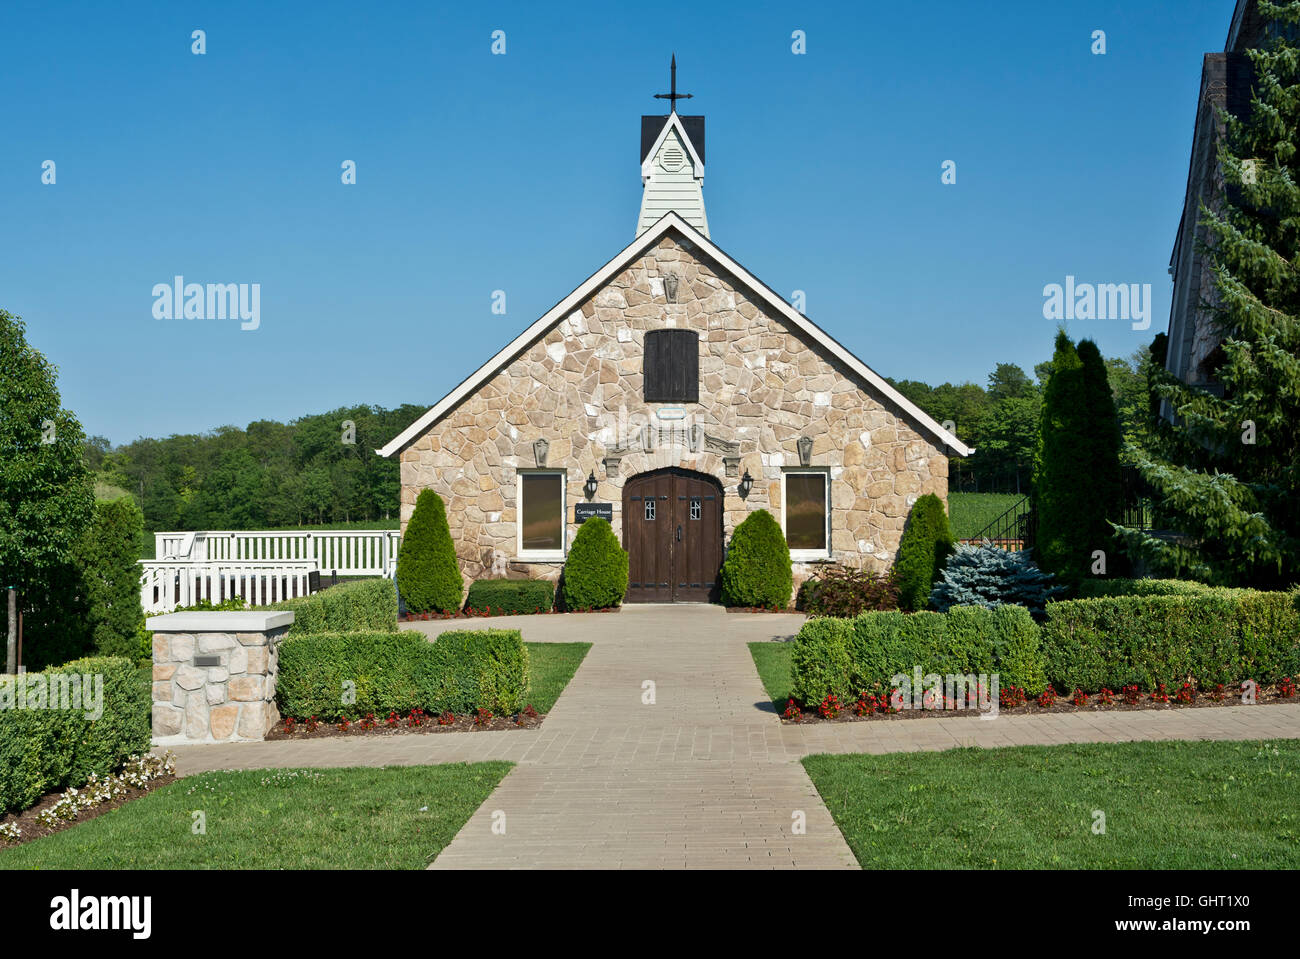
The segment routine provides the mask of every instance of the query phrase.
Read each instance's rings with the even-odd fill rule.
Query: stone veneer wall
[[[516,557],[516,472],[536,465],[533,441],[548,440],[547,467],[566,469],[568,542],[574,536],[573,504],[584,500],[583,483],[593,471],[600,484],[594,500],[614,504],[614,529],[622,535],[621,489],[628,476],[666,466],[681,466],[717,476],[725,488],[724,531],[727,538],[750,511],[766,507],[780,519],[782,468],[800,465],[796,443],[802,434],[813,438],[810,466],[831,468],[832,551],[836,561],[883,571],[893,563],[908,510],[919,494],[934,493],[946,502],[948,463],[943,451],[916,429],[901,410],[747,294],[737,281],[683,238],[666,237],[401,452],[403,531],[420,489],[431,488],[443,496],[462,568],[468,580],[509,574],[555,579],[562,564],[519,561]],[[645,331],[666,328],[689,328],[700,332],[700,403],[688,406],[689,420],[658,423],[665,428],[697,424],[708,435],[740,444],[737,476],[748,470],[755,482],[749,497],[742,501],[717,449],[664,444],[653,450],[618,450],[634,442],[640,424],[657,425],[656,410],[684,404],[646,404],[642,397],[642,356]],[[678,275],[677,303],[666,303],[664,276]],[[601,464],[610,455],[622,455],[615,471]],[[796,581],[807,577],[813,567],[796,565]]]
[[[187,612],[151,617],[145,622],[153,634],[152,725],[156,744],[264,739],[266,732],[280,719],[275,703],[279,643],[294,619],[293,612]],[[217,656],[220,665],[196,666],[195,657]]]

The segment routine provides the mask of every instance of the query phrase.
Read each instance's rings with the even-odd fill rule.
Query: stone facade
[[[622,485],[633,474],[677,465],[718,477],[724,488],[724,534],[727,539],[750,511],[766,507],[780,520],[782,469],[800,465],[798,442],[805,435],[813,441],[808,465],[830,470],[831,546],[835,561],[882,571],[893,563],[908,510],[918,496],[932,492],[946,501],[948,464],[944,449],[902,410],[746,288],[686,237],[671,231],[560,322],[401,450],[402,520],[404,530],[420,490],[430,488],[442,495],[466,579],[507,575],[556,579],[563,564],[520,561],[516,545],[516,473],[539,465],[535,441],[546,440],[545,466],[566,470],[568,543],[576,532],[572,505],[585,501],[584,484],[591,473],[599,484],[593,500],[614,504],[614,529],[621,534]],[[699,404],[645,403],[642,392],[643,343],[647,330],[682,328],[699,331]],[[738,496],[737,478],[748,471],[754,483],[746,499]],[[800,563],[795,579],[807,578],[813,567]],[[667,407],[674,419],[657,417]]]
[[[147,627],[153,631],[152,724],[155,743],[161,745],[180,743],[264,739],[266,732],[280,720],[275,703],[279,643],[293,621],[293,613],[194,612],[170,614],[147,619]]]

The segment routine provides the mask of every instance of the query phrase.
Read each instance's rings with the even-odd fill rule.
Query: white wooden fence
[[[168,612],[180,606],[189,606],[205,599],[215,603],[238,596],[253,606],[270,604],[285,599],[309,594],[310,574],[317,571],[316,561],[240,562],[192,562],[169,560],[142,561],[141,604],[145,614]]]
[[[155,561],[142,561],[141,603],[146,614],[165,612],[206,599],[214,603],[237,596],[256,606],[309,593],[312,572],[327,576],[394,576],[400,535],[397,531],[324,530],[320,531],[208,531],[155,533]]]
[[[155,556],[157,560],[183,560],[195,563],[226,563],[247,562],[260,563],[314,561],[323,575],[393,577],[401,534],[394,530],[333,530],[311,531],[212,531],[155,533]]]

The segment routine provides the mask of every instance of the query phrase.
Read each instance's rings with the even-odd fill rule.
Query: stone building
[[[557,578],[579,522],[592,514],[608,517],[630,555],[629,602],[706,601],[717,597],[717,576],[730,535],[750,511],[767,508],[783,526],[800,582],[821,564],[835,562],[883,571],[894,562],[909,506],[923,493],[947,497],[947,454],[968,455],[972,451],[716,245],[710,238],[702,191],[705,152],[703,118],[677,115],[675,84],[668,116],[642,117],[643,199],[634,240],[379,452],[400,458],[403,528],[422,489],[433,489],[443,497],[465,578],[504,577]]]
[[[1225,184],[1217,160],[1217,148],[1224,133],[1220,110],[1241,118],[1249,113],[1254,75],[1247,51],[1261,46],[1268,40],[1270,25],[1260,15],[1257,0],[1237,0],[1223,52],[1205,53],[1192,144],[1185,200],[1169,268],[1174,281],[1165,368],[1187,383],[1214,391],[1219,389],[1215,375],[1221,352],[1217,349],[1222,338],[1201,301],[1214,302],[1213,276],[1208,261],[1202,256],[1200,247],[1207,239],[1207,229],[1201,224],[1200,205],[1215,209]]]

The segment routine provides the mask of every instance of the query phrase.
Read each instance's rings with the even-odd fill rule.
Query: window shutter
[[[699,340],[696,330],[650,330],[645,337],[643,364],[643,385],[644,397],[647,402],[698,402]]]

